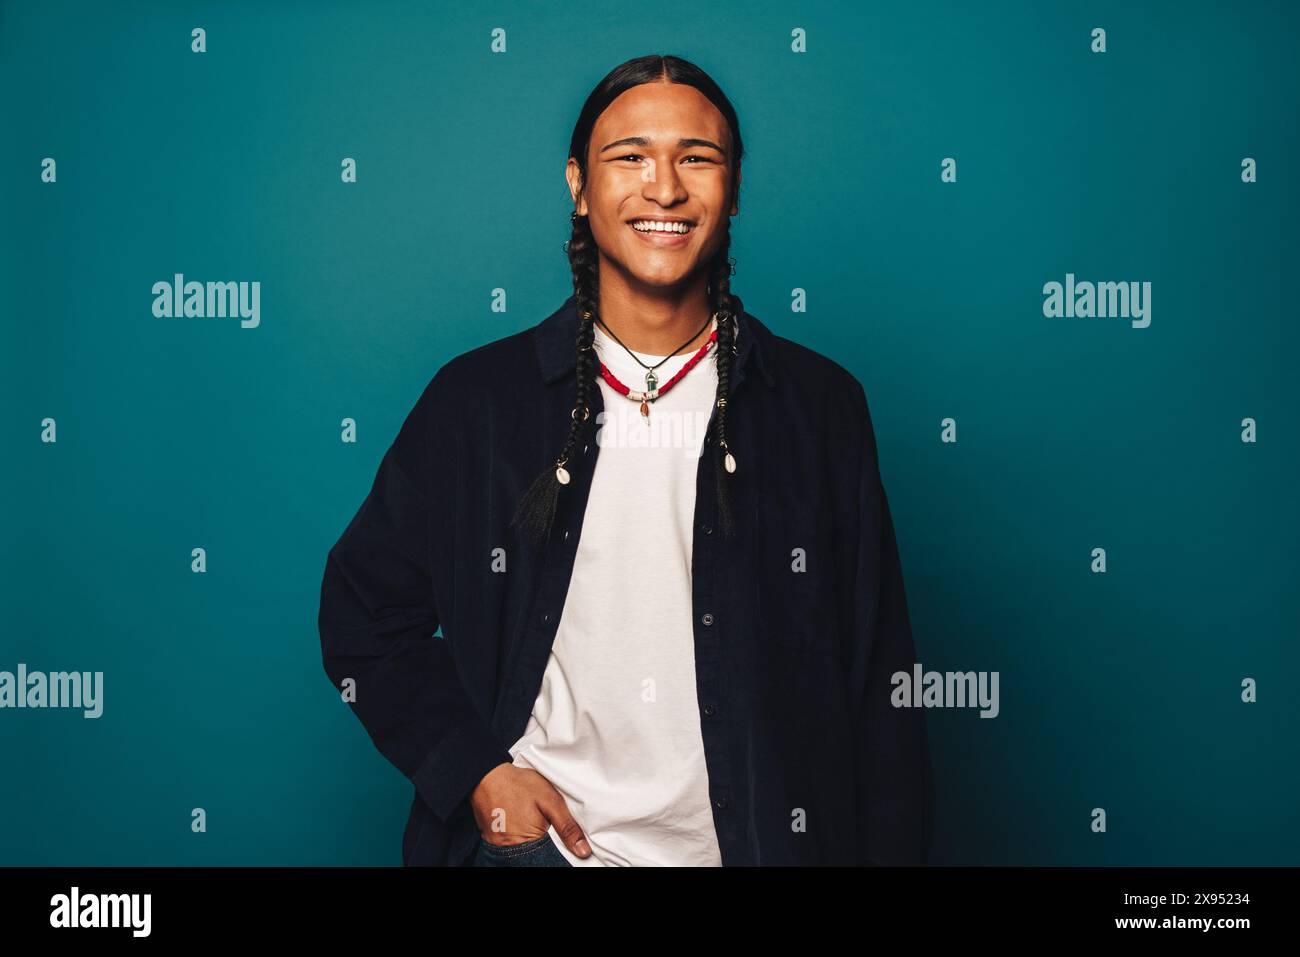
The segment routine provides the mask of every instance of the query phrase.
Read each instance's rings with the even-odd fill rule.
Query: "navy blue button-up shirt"
[[[738,533],[729,541],[717,532],[712,439],[699,459],[692,554],[696,681],[710,801],[723,865],[924,863],[932,831],[933,783],[923,711],[891,704],[894,673],[911,674],[915,658],[898,552],[864,390],[851,374],[831,360],[773,333],[749,313],[741,314],[728,403],[727,439],[739,466],[727,478]],[[573,408],[578,318],[572,296],[542,323],[451,359],[433,376],[382,459],[370,493],[326,559],[318,619],[324,667],[382,754],[413,782],[415,792],[402,847],[406,865],[469,865],[479,834],[468,797],[489,769],[513,760],[508,748],[523,734],[536,699],[567,595],[595,464],[602,390],[591,389],[591,412],[562,486],[550,538],[539,547],[518,539],[509,525],[518,501],[536,475],[559,455]]]

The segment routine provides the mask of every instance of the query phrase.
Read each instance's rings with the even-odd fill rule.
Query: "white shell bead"
[[[570,483],[570,475],[564,467],[561,466],[556,468],[556,477],[561,484],[566,485]]]
[[[732,473],[736,472],[736,462],[732,454],[728,452],[725,456],[724,463],[727,472]]]

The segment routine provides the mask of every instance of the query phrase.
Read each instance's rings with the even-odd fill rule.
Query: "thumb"
[[[570,850],[581,858],[590,856],[591,850],[580,826],[570,812],[561,794],[552,785],[548,793],[538,800],[538,805],[561,839]]]

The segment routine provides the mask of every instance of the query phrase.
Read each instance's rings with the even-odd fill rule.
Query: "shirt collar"
[[[534,340],[544,382],[549,385],[574,370],[576,363],[576,342],[580,320],[577,314],[575,297],[571,295],[558,309],[534,328]],[[744,379],[750,355],[755,355],[757,371],[769,387],[775,385],[770,368],[770,331],[749,313],[742,311],[738,318],[737,352],[733,365],[732,390]]]

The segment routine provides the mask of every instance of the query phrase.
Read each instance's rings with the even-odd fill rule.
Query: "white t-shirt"
[[[715,344],[664,396],[649,404],[649,423],[640,415],[639,405],[598,378],[606,409],[597,421],[598,454],[568,593],[539,693],[525,732],[510,749],[515,765],[534,769],[558,788],[594,852],[583,860],[566,848],[552,825],[548,833],[563,855],[575,866],[719,866],[721,862],[710,802],[697,695],[692,607],[692,545],[697,471],[717,386]],[[596,355],[622,383],[645,392],[645,370],[597,325],[595,332]],[[676,355],[654,370],[661,388],[695,353]],[[636,353],[649,366],[664,357]]]

